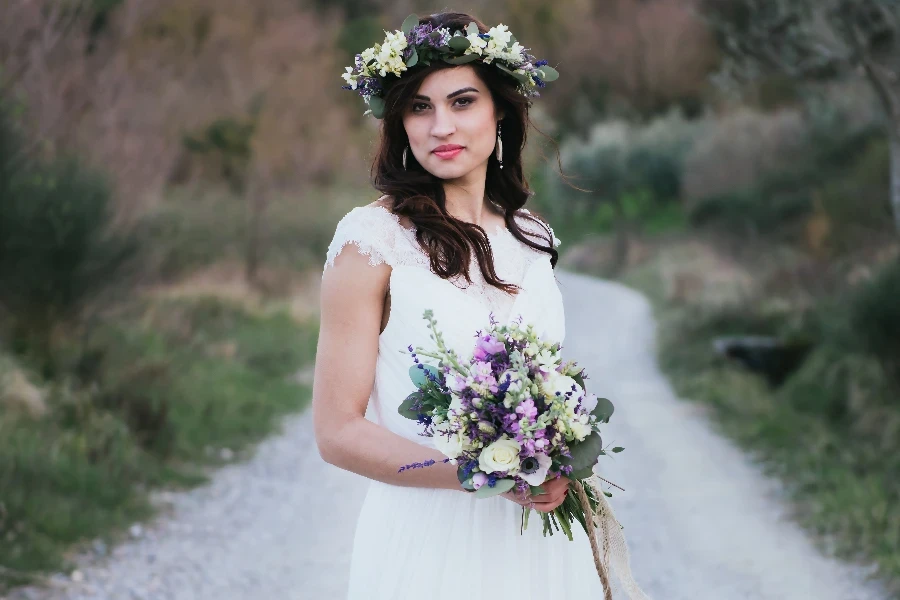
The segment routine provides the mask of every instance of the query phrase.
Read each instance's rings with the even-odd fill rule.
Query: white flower
[[[467,438],[460,431],[452,431],[450,424],[448,423],[440,425],[434,428],[434,445],[436,449],[449,458],[454,459],[461,455]]]
[[[552,459],[545,454],[538,453],[533,457],[537,459],[539,465],[537,470],[531,473],[519,472],[518,476],[532,486],[538,486],[544,483],[547,473],[552,463]]]
[[[480,55],[484,54],[484,49],[488,46],[488,42],[482,38],[477,34],[471,34],[466,36],[470,43],[470,46],[464,51],[464,55],[466,55],[474,53]]]
[[[507,26],[499,23],[497,26],[491,28],[488,33],[492,42],[499,46],[504,48],[508,45],[512,35]]]
[[[551,350],[545,349],[536,355],[534,361],[537,364],[544,367],[555,367],[559,359],[558,354]]]
[[[572,378],[552,371],[550,378],[543,385],[544,391],[551,397],[555,396],[558,391],[562,397],[568,392],[572,392],[573,385],[575,389],[570,399],[579,399],[583,394],[583,390],[579,384]]]
[[[351,86],[351,89],[356,90],[357,86],[357,77],[352,74],[354,68],[346,67],[346,73],[342,74],[342,78]]]
[[[582,400],[582,408],[584,412],[589,414],[593,412],[596,407],[598,403],[598,398],[596,394],[590,393],[586,394]]]
[[[519,454],[521,447],[518,442],[505,436],[495,441],[481,451],[479,458],[479,466],[484,473],[503,472],[510,474],[515,474],[519,468]]]
[[[582,422],[580,418],[578,420],[574,421],[569,424],[571,430],[575,436],[578,441],[582,441],[592,432],[592,428],[589,424]]]

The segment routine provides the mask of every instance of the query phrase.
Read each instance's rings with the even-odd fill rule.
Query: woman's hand
[[[516,492],[515,488],[500,495],[522,506],[530,507],[541,512],[551,512],[559,506],[564,500],[569,487],[570,480],[566,476],[561,476],[557,478],[548,481],[539,486],[544,489],[545,493],[532,496],[527,491],[524,495]]]

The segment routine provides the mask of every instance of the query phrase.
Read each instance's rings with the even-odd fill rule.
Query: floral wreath
[[[384,41],[356,55],[354,67],[347,67],[342,77],[347,83],[342,89],[357,90],[369,107],[365,114],[370,114],[379,119],[383,118],[385,106],[383,95],[386,78],[390,75],[401,77],[403,72],[416,65],[428,65],[438,59],[455,66],[479,60],[493,65],[519,82],[518,91],[526,97],[540,96],[538,89],[558,78],[558,72],[544,60],[536,61],[509,31],[507,26],[500,24],[481,34],[474,20],[464,30],[452,31],[445,27],[436,29],[429,23],[419,24],[419,17],[413,13],[404,20],[400,30],[386,34]]]

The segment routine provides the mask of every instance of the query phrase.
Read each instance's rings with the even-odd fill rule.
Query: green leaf
[[[517,79],[520,83],[527,84],[530,78],[530,75],[523,73],[517,73],[500,63],[496,61],[496,66],[501,70],[507,73]]]
[[[611,401],[605,398],[598,398],[597,404],[591,414],[597,417],[597,420],[601,422],[608,423],[614,411],[614,407]]]
[[[564,465],[571,465],[574,471],[580,470],[586,467],[590,467],[597,463],[599,455],[602,450],[602,440],[600,435],[596,432],[592,432],[585,440],[569,447],[571,458],[561,457],[560,462]]]
[[[530,486],[530,491],[531,495],[537,495],[546,493],[546,491],[543,487],[539,486]]]
[[[604,495],[611,498],[612,497],[613,497],[612,493],[611,493],[607,491],[603,491]]]
[[[624,448],[622,447],[614,447],[611,452],[618,453],[624,450]]]
[[[438,376],[438,369],[432,365],[422,363],[411,365],[409,371],[409,375],[412,381],[420,390],[425,384],[428,381],[425,374],[425,371],[431,372],[434,376]],[[420,364],[424,368],[419,368]]]
[[[369,107],[371,110],[374,117],[380,119],[384,118],[385,107],[385,103],[383,99],[377,96],[372,96],[369,101]]]
[[[411,57],[407,60],[406,65],[408,67],[412,67],[416,65],[418,61],[418,53],[415,47],[413,47]]]
[[[471,476],[468,478],[464,478],[463,476],[465,465],[463,462],[460,462],[457,469],[457,473],[458,479],[461,484],[468,480],[471,480]]]
[[[419,17],[415,14],[410,14],[403,22],[401,26],[401,31],[405,34],[409,34],[412,29],[419,24]]]
[[[584,381],[583,374],[582,376],[583,371],[582,371],[577,374],[573,376],[572,377],[581,388],[586,391],[586,387]]]
[[[454,57],[446,57],[442,59],[449,64],[459,65],[468,63],[476,60],[480,57],[476,54],[471,54],[467,55]]]
[[[537,70],[541,79],[546,82],[551,82],[557,80],[560,74],[553,68],[547,65],[544,66],[540,67]]]
[[[593,465],[576,470],[573,470],[567,477],[571,480],[581,480],[589,478],[593,475]]]
[[[485,484],[475,491],[475,497],[482,498],[490,497],[502,494],[508,491],[514,487],[515,483],[514,479],[500,479],[496,481],[494,488],[492,488]]]
[[[477,35],[480,33],[477,24],[473,21],[471,22],[470,22],[466,29],[467,36],[468,35]]]
[[[464,37],[459,36],[451,38],[448,45],[453,49],[461,52],[466,50],[471,45],[469,40]]]
[[[412,407],[415,402],[420,401],[423,397],[423,393],[420,391],[416,391],[411,394],[402,402],[398,408],[398,413],[405,418],[413,420],[418,420],[419,411],[414,410]]]

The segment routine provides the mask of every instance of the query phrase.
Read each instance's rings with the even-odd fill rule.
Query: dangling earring
[[[497,137],[497,144],[496,157],[500,165],[500,169],[503,169],[502,150],[502,143],[501,132],[502,122],[498,122]]]
[[[402,155],[402,162],[404,170],[407,170],[407,152],[409,148],[408,146],[404,148]]]

